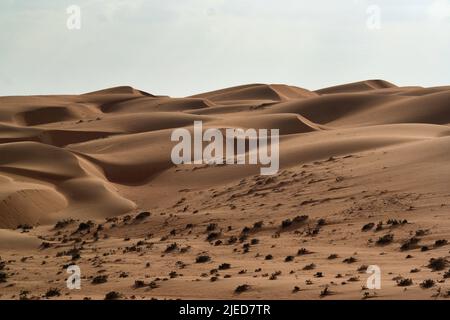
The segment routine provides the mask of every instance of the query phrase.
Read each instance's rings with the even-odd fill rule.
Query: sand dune
[[[181,98],[154,95],[128,86],[116,87],[79,95],[0,97],[0,257],[12,261],[8,266],[8,281],[15,286],[1,285],[0,298],[15,299],[21,290],[29,290],[32,298],[42,297],[51,282],[71,298],[102,298],[111,290],[139,298],[245,298],[305,299],[318,298],[326,286],[333,294],[322,298],[352,299],[367,298],[446,298],[450,289],[444,277],[445,270],[434,271],[427,267],[430,258],[448,257],[449,223],[450,133],[450,86],[426,88],[418,86],[400,87],[383,80],[367,80],[313,91],[297,87],[277,84],[249,84]],[[281,169],[275,176],[261,176],[258,165],[174,165],[171,160],[171,132],[178,127],[192,131],[194,121],[202,121],[205,128],[279,129]],[[71,262],[79,264],[86,276],[82,291],[67,291],[61,266]],[[383,271],[382,290],[362,290],[366,276],[361,265],[379,264]],[[106,272],[109,280],[105,284],[97,285],[88,280]],[[406,291],[397,283],[403,278],[413,278],[413,283]],[[432,289],[424,289],[419,285],[425,278],[436,281]],[[234,288],[243,284],[249,284],[248,292],[236,294]],[[405,249],[404,244],[414,236],[421,242]],[[210,257],[205,263],[195,263],[199,254]],[[387,243],[378,243],[384,235],[393,235]],[[300,215],[307,215],[306,222],[293,222]],[[144,287],[135,287],[135,280],[144,280]],[[75,249],[80,257],[63,253]],[[351,255],[357,263],[343,263]],[[375,224],[366,231],[361,228],[371,223]],[[149,211],[139,218],[135,218],[138,213]]]
[[[327,88],[317,90],[316,92],[319,94],[344,93],[352,93],[359,92],[376,90],[380,89],[393,88],[397,87],[393,84],[384,80],[368,80],[364,81],[335,86]]]

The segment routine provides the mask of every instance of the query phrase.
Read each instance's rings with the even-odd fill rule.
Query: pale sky
[[[81,93],[118,85],[129,85],[151,93],[183,96],[246,83],[281,83],[314,89],[342,83],[374,78],[381,78],[400,85],[418,85],[427,86],[450,85],[450,0],[245,0],[0,0],[0,95]],[[65,11],[72,4],[81,8],[81,30],[69,30],[66,24],[69,14]]]

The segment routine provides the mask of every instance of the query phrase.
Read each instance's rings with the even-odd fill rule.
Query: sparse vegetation
[[[121,298],[123,296],[118,292],[114,291],[110,291],[112,292],[108,292],[105,296],[105,299],[103,300],[116,300]]]
[[[294,256],[287,256],[284,261],[287,262],[292,262],[294,260]]]
[[[394,235],[392,234],[387,234],[385,235],[380,237],[376,242],[377,245],[387,245],[391,243],[392,243],[393,239],[394,239]]]
[[[300,215],[302,216],[297,216],[291,220],[292,219],[287,219],[283,220],[281,224],[281,228],[284,229],[289,227],[293,225],[294,224],[298,224],[302,223],[308,219],[309,217],[306,215]]]
[[[221,270],[226,270],[231,268],[231,265],[228,263],[221,263],[223,264],[219,265],[218,269]]]
[[[216,230],[218,226],[216,223],[212,223],[208,224],[206,228],[206,232],[210,232]]]
[[[273,273],[272,273],[270,277],[269,276],[269,280],[276,280],[279,275],[281,275],[282,272],[281,271],[277,271]]]
[[[73,219],[63,219],[65,220],[61,220],[57,221],[57,222],[54,227],[55,230],[60,229],[62,229],[75,222],[75,220]]]
[[[244,285],[238,285],[240,286],[236,287],[235,292],[236,293],[238,294],[249,290],[250,288],[250,286],[246,284],[242,284]]]
[[[352,256],[351,257],[344,259],[343,262],[346,263],[350,264],[355,262],[358,260]]]
[[[292,225],[292,221],[289,219],[285,219],[287,220],[283,220],[281,224],[281,228],[286,228]]]
[[[31,226],[27,224],[20,224],[22,225],[18,225],[17,228],[18,229],[22,229],[22,232],[27,232],[32,229],[33,229],[33,226]]]
[[[402,220],[393,219],[389,219],[386,224],[393,226],[398,226],[403,225],[408,223],[408,221],[406,219]]]
[[[206,255],[201,255],[196,258],[196,263],[205,263],[211,260],[210,256]]]
[[[316,265],[314,263],[310,263],[312,264],[309,264],[303,267],[303,270],[311,270],[315,269]]]
[[[136,214],[135,220],[140,221],[141,221],[149,217],[150,217],[151,213],[149,212],[143,212],[139,213],[137,216]]]
[[[177,243],[173,243],[168,245],[167,246],[165,250],[166,253],[169,253],[174,251],[178,249],[178,245]]]
[[[135,280],[134,287],[136,289],[141,288],[146,286],[145,282],[142,280]]]
[[[326,286],[320,293],[320,297],[324,297],[332,294],[332,293],[328,286]]]
[[[375,225],[375,224],[371,222],[372,223],[368,223],[363,226],[361,230],[364,231],[368,231],[372,229]]]
[[[220,237],[220,233],[218,232],[210,232],[207,237],[206,240],[210,242],[210,241],[214,241],[215,240],[219,237]]]
[[[89,233],[91,228],[95,224],[91,221],[86,221],[88,222],[81,222],[78,227],[75,233],[80,233],[84,232]]]
[[[413,249],[418,247],[418,243],[420,240],[420,239],[416,237],[413,237],[404,242],[400,248],[400,250],[404,251]]]
[[[4,283],[8,281],[7,280],[8,276],[7,276],[6,272],[2,271],[0,271],[0,283]]]
[[[261,229],[264,223],[262,222],[264,221],[257,221],[259,222],[255,222],[253,226],[253,228],[254,230]]]
[[[427,267],[433,270],[434,271],[440,271],[446,268],[448,262],[445,257],[441,257],[437,258],[431,258],[429,261],[429,265],[428,263]]]
[[[368,267],[367,265],[362,265],[356,270],[361,273],[365,273],[367,271]]]
[[[448,244],[448,241],[444,239],[439,239],[441,240],[436,240],[434,244],[435,247],[438,247],[443,246]]]
[[[60,290],[56,288],[50,288],[50,290],[49,288],[45,294],[45,297],[48,298],[59,296],[61,295],[60,292]]]
[[[435,281],[431,279],[427,279],[423,281],[420,285],[421,288],[426,289],[433,287],[435,285]]]
[[[107,282],[108,278],[108,276],[106,275],[100,275],[95,277],[94,277],[92,281],[92,284],[102,284]]]
[[[397,280],[397,285],[402,287],[411,286],[413,283],[412,279],[408,278],[402,278]]]
[[[297,255],[300,256],[309,254],[313,253],[311,252],[305,248],[302,248],[298,250]]]

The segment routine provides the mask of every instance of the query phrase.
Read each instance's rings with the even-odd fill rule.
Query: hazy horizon
[[[351,0],[340,1],[322,0],[311,3],[306,1],[280,0],[215,0],[157,1],[129,0],[92,1],[80,0],[60,1],[56,4],[49,0],[32,1],[4,0],[0,5],[0,95],[63,94],[82,93],[119,85],[128,85],[154,94],[176,96],[187,96],[202,92],[249,83],[280,83],[302,87],[313,90],[339,84],[369,79],[383,79],[401,86],[415,85],[430,86],[448,85],[450,46],[450,0],[377,1]],[[81,8],[81,30],[68,30],[66,23],[70,15],[65,11],[71,4]]]

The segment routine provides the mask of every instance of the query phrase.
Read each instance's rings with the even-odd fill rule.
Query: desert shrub
[[[206,228],[206,232],[214,231],[218,226],[216,223],[211,223],[209,224],[208,224]]]
[[[248,227],[246,226],[242,229],[241,233],[245,235],[251,231],[252,230]]]
[[[235,292],[236,293],[238,294],[249,290],[250,288],[250,286],[246,284],[242,284],[244,285],[240,285],[236,287]]]
[[[22,229],[22,231],[28,231],[32,229],[33,229],[33,227],[27,224],[20,224],[22,225],[18,225],[17,228],[18,229]]]
[[[374,223],[368,223],[364,225],[361,230],[364,231],[368,231],[372,229],[375,225]]]
[[[394,239],[394,235],[392,234],[387,234],[379,238],[376,242],[377,245],[386,245],[392,243],[393,239]]]
[[[431,258],[427,267],[433,270],[434,271],[439,271],[443,270],[447,266],[448,262],[445,258],[441,257],[437,258]]]
[[[139,220],[137,221],[143,220],[149,217],[150,217],[151,213],[149,212],[143,212],[139,213],[137,216],[136,214],[135,220]]]
[[[100,275],[95,277],[94,277],[92,281],[92,284],[102,284],[107,282],[108,278],[108,276],[106,275]]]
[[[281,271],[277,271],[273,273],[272,273],[269,278],[269,280],[276,280],[279,275],[281,275],[282,272]]]
[[[206,255],[201,255],[196,258],[196,263],[205,263],[211,260],[210,256]]]
[[[303,266],[303,270],[312,270],[317,266],[313,263],[309,264],[304,267]]]
[[[420,285],[421,288],[426,289],[433,287],[435,285],[435,281],[431,279],[427,279],[423,281]]]
[[[443,246],[448,244],[448,241],[444,239],[439,239],[441,240],[436,240],[434,246],[437,247]]]
[[[393,219],[389,219],[387,222],[387,224],[393,226],[397,226],[405,224],[409,223],[408,222],[406,219],[402,220]]]
[[[119,292],[113,291],[109,292],[105,295],[105,300],[116,300],[121,298],[122,296]]]
[[[294,257],[292,256],[287,256],[284,261],[287,262],[292,262],[294,259]]]
[[[346,263],[350,264],[355,262],[358,260],[352,256],[351,257],[344,259],[343,262]]]
[[[332,294],[332,293],[328,286],[327,286],[321,291],[320,296],[320,297],[324,297]]]
[[[6,262],[2,260],[1,261],[1,256],[0,258],[0,271],[5,269],[6,265]]]
[[[227,243],[229,244],[233,244],[237,242],[238,240],[239,239],[235,236],[231,236],[228,240]]]
[[[167,246],[165,250],[166,253],[169,253],[174,251],[178,249],[178,245],[177,243],[173,243],[168,245]]]
[[[257,223],[256,221],[253,225],[253,229],[261,229],[263,225],[263,221],[258,221]]]
[[[134,288],[138,289],[136,288],[141,288],[146,286],[145,282],[142,280],[135,280],[134,287]]]
[[[397,281],[397,285],[400,286],[404,287],[407,286],[411,286],[413,283],[412,279],[408,278],[402,278],[398,280]]]
[[[298,256],[305,255],[313,253],[311,252],[305,248],[300,248],[297,253]]]
[[[75,222],[75,220],[71,219],[63,219],[65,220],[61,220],[57,221],[54,227],[54,229],[61,229],[66,227],[71,224]]]
[[[212,241],[217,239],[220,235],[220,233],[218,232],[210,232],[207,237],[206,240],[208,241]]]
[[[78,227],[76,231],[74,232],[76,233],[85,231],[89,232],[91,227],[94,225],[92,221],[88,221],[86,222],[81,222]]]
[[[293,220],[294,223],[301,223],[305,221],[309,218],[307,215],[299,215],[301,216],[296,216]],[[325,223],[325,220],[323,219],[319,219],[324,221],[322,222]]]
[[[367,265],[361,265],[357,270],[358,272],[363,273],[367,271],[368,267]]]
[[[231,268],[231,265],[228,263],[221,263],[223,264],[219,265],[218,269],[221,270],[226,270]]]
[[[45,294],[45,297],[48,298],[59,296],[60,296],[60,290],[56,288],[50,288],[50,290],[49,288]]]
[[[420,230],[416,230],[415,235],[418,237],[420,237],[425,235],[429,232],[427,230],[419,229]]]
[[[416,237],[413,237],[404,242],[400,248],[400,250],[404,251],[409,250],[415,248],[420,240],[420,239]]]
[[[286,219],[282,221],[281,226],[282,228],[286,228],[292,225],[292,221],[290,219]]]

